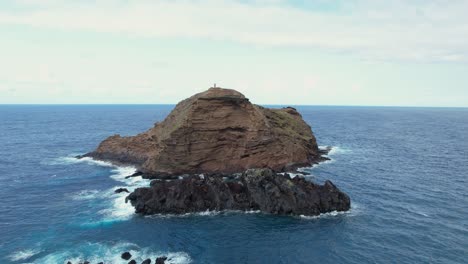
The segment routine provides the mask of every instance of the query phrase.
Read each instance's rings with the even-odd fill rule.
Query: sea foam
[[[350,210],[346,211],[335,211],[324,213],[314,216],[310,216],[300,215],[299,217],[302,219],[308,219],[306,220],[316,219],[333,218],[339,216],[344,216],[351,217],[356,216],[361,214],[363,210],[361,205],[357,203],[352,203],[351,206]]]
[[[68,156],[55,160],[61,164],[67,164],[86,163],[90,165],[93,165],[112,168],[110,178],[119,183],[110,189],[102,190],[82,190],[72,195],[72,199],[77,200],[84,200],[103,199],[106,204],[106,208],[97,212],[102,216],[101,222],[110,223],[108,222],[127,220],[131,218],[134,214],[134,209],[130,203],[126,203],[125,199],[128,194],[127,192],[115,193],[116,188],[125,188],[130,192],[134,191],[136,188],[149,186],[150,180],[144,179],[140,176],[126,178],[136,172],[136,168],[131,166],[117,166],[111,163],[100,161],[87,157],[79,159],[75,157]],[[100,223],[86,223],[83,225],[91,225],[98,224]]]
[[[211,216],[225,215],[232,214],[258,214],[263,213],[259,210],[251,210],[247,211],[237,210],[221,210],[223,211],[215,210],[205,210],[207,211],[194,212],[190,213],[178,214],[158,214],[148,215],[144,217],[151,218],[176,218],[195,217],[200,216],[204,217]]]
[[[95,160],[89,157],[77,158],[75,157],[78,156],[73,154],[65,157],[61,157],[51,160],[53,161],[45,162],[49,165],[64,165],[82,163],[87,163],[91,165],[96,165],[106,167],[117,167],[110,162]]]
[[[165,256],[168,258],[165,263],[174,264],[182,264],[191,263],[192,261],[189,255],[184,252],[173,252],[155,251],[148,248],[141,248],[137,245],[132,243],[121,242],[113,245],[102,243],[85,243],[63,250],[54,252],[34,261],[34,263],[65,263],[70,260],[73,263],[80,263],[87,261],[94,263],[102,262],[107,263],[123,264],[124,263],[129,263],[121,258],[121,254],[128,251],[132,254],[132,259],[139,263],[149,258],[153,261],[159,257]]]
[[[82,190],[71,195],[71,198],[74,200],[86,200],[95,199],[99,197],[101,193],[97,190]]]
[[[26,260],[40,253],[41,251],[37,249],[24,249],[26,250],[21,250],[14,252],[10,255],[9,254],[9,259],[13,261],[19,261]]]
[[[99,213],[103,215],[105,219],[103,220],[126,220],[130,218],[135,214],[133,206],[129,203],[124,202],[128,194],[129,193],[123,192],[119,193],[115,193],[115,189],[120,188],[126,188],[129,192],[133,192],[136,188],[143,187],[148,187],[150,183],[150,180],[144,179],[140,176],[125,178],[130,175],[136,172],[136,168],[132,167],[117,167],[112,171],[113,173],[110,177],[116,181],[126,184],[124,185],[116,186],[106,191],[107,196],[111,199],[110,206],[109,208],[100,211]]]
[[[324,156],[332,156],[340,154],[348,154],[352,152],[351,150],[343,147],[337,146],[332,146],[328,153]],[[327,150],[325,149],[330,148],[330,146],[319,146],[319,149],[322,150]]]

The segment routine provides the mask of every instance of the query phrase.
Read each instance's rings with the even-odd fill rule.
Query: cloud
[[[32,27],[114,33],[147,37],[180,38],[195,38],[228,41],[264,46],[309,47],[326,51],[351,53],[367,60],[382,60],[432,62],[468,62],[468,18],[465,13],[468,8],[468,1],[419,1],[403,0],[387,1],[375,0],[333,1],[337,7],[333,12],[312,8],[295,6],[287,1],[276,0],[260,1],[201,0],[193,1],[125,1],[121,0],[93,1],[17,0],[15,11],[6,9],[0,12],[0,25],[28,25]],[[326,2],[322,0],[314,2]]]

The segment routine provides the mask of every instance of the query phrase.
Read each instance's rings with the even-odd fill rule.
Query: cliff
[[[195,95],[178,103],[166,119],[147,131],[135,136],[123,137],[116,135],[110,137],[103,141],[96,150],[85,155],[96,159],[110,161],[115,163],[136,166],[145,176],[157,178],[183,174],[210,173],[230,173],[241,172],[251,168],[269,168],[276,172],[285,171],[290,171],[302,166],[308,166],[323,159],[320,154],[315,138],[309,125],[305,123],[300,114],[293,108],[271,109],[253,104],[242,94],[234,90],[218,88],[211,88],[206,91]]]

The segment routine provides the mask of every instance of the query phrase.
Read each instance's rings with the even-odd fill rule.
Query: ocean
[[[147,258],[167,256],[170,263],[468,263],[468,108],[339,107],[329,106],[296,106],[305,119],[311,125],[320,146],[333,146],[329,161],[303,170],[310,173],[309,180],[321,183],[328,178],[351,197],[352,209],[344,213],[330,213],[314,217],[268,215],[258,212],[205,212],[183,215],[160,215],[145,217],[134,215],[132,207],[124,202],[126,193],[115,194],[114,190],[119,187],[131,189],[150,184],[139,177],[124,179],[135,170],[130,167],[115,167],[108,163],[74,159],[75,155],[86,153],[96,148],[100,141],[113,134],[133,135],[146,130],[165,117],[174,106],[170,105],[0,105],[0,179],[1,195],[0,220],[0,263],[60,263],[85,261],[112,263],[127,263],[119,257],[125,251],[130,251],[139,264]]]

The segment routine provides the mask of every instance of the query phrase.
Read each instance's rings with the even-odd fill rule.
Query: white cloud
[[[285,1],[253,1],[249,4],[229,0],[167,1],[123,1],[119,0],[95,1],[18,0],[16,3],[21,11],[0,11],[0,25],[19,24],[42,28],[116,33],[149,37],[196,38],[231,41],[262,46],[308,47],[331,52],[345,52],[354,54],[369,60],[383,60],[429,62],[468,62],[468,18],[466,14],[468,7],[468,1],[457,0],[449,1],[425,1],[397,0],[393,1],[369,0],[346,1],[337,12],[321,12],[317,10],[296,8]]]

